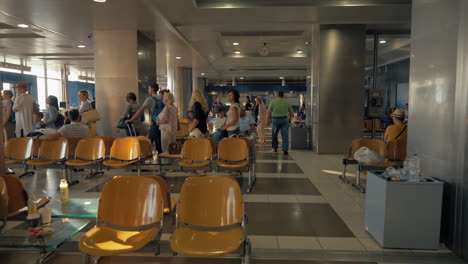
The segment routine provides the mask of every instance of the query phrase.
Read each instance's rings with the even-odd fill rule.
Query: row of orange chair
[[[242,263],[246,263],[250,255],[250,242],[247,236],[246,216],[240,187],[235,180],[229,177],[189,177],[183,184],[178,201],[176,219],[176,228],[170,239],[170,245],[173,251],[186,256],[197,257],[211,257],[222,256],[239,250],[242,258]],[[92,256],[96,257],[117,255],[133,252],[142,248],[153,240],[157,244],[156,255],[160,253],[159,244],[163,227],[163,205],[166,198],[162,194],[160,182],[148,177],[119,176],[106,183],[99,201],[98,214],[96,227],[87,232],[80,240],[79,249],[86,254],[85,262],[89,262]]]
[[[217,158],[216,164],[217,166],[217,171],[224,170],[240,172],[241,176],[243,171],[248,170],[248,187],[247,192],[250,192],[255,182],[256,177],[255,172],[255,155],[253,143],[247,138],[227,138],[220,141],[217,149],[214,139],[210,137],[205,138],[193,138],[186,140],[182,148],[181,161],[178,163],[181,168],[190,170],[201,169],[209,166],[212,170],[212,162],[213,158]]]

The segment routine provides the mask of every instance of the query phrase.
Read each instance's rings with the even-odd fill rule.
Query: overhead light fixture
[[[205,76],[205,73],[201,73],[202,76]]]
[[[94,0],[92,1],[100,3],[104,3],[108,0]]]
[[[298,55],[299,54],[302,54],[304,52],[301,50],[297,50]]]
[[[29,28],[29,25],[25,24],[18,24],[17,26],[21,28]]]
[[[234,42],[233,44],[234,46],[238,46],[240,44],[238,42]]]
[[[284,77],[279,77],[280,79],[284,79]]]
[[[379,42],[380,44],[384,44],[388,41],[384,40],[380,40]]]
[[[305,42],[306,45],[310,44],[308,43],[310,42]]]
[[[310,79],[311,77],[312,76],[307,76],[307,79]]]
[[[81,48],[85,48],[87,46],[83,45],[79,45],[76,47]]]
[[[177,56],[178,57],[174,57],[179,60],[183,58]]]
[[[240,80],[243,80],[244,78],[245,77],[240,77]]]
[[[240,54],[242,52],[238,51],[233,52],[236,54]]]

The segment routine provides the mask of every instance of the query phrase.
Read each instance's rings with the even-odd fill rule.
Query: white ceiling
[[[194,0],[109,0],[105,4],[96,3],[90,0],[1,0],[0,5],[0,22],[16,27],[18,23],[26,23],[32,26],[28,29],[0,29],[0,52],[33,63],[42,63],[45,59],[50,67],[58,67],[62,64],[70,64],[73,70],[79,72],[93,72],[93,53],[92,32],[96,29],[136,29],[154,34],[157,45],[157,66],[158,76],[167,75],[167,69],[179,66],[193,67],[195,76],[204,73],[211,78],[229,79],[235,76],[265,77],[288,76],[306,76],[310,55],[307,43],[310,39],[310,33],[313,23],[384,24],[406,24],[410,22],[411,10],[409,0],[359,0],[360,6],[343,6],[342,1],[309,1],[299,0],[277,1],[231,1],[234,7],[245,7],[246,3],[251,6],[244,8],[198,8]],[[409,44],[404,38],[388,42],[381,57],[390,60],[401,55],[396,50],[407,49]],[[271,53],[266,57],[258,56],[258,49],[266,43]],[[25,34],[36,33],[44,38],[21,38],[17,35],[1,35],[5,34]],[[197,1],[205,7],[220,5],[218,0]],[[76,48],[80,44],[87,45],[84,49]],[[239,42],[240,46],[233,46],[232,42]],[[175,56],[181,56],[182,60],[176,60]],[[71,46],[65,48],[59,45]],[[304,53],[298,54],[298,49]],[[238,50],[240,54],[233,54]]]

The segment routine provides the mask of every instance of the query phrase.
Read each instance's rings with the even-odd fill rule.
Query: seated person
[[[225,113],[223,108],[219,108],[214,111],[219,111],[216,115],[216,117],[210,121],[207,125],[208,126],[208,130],[212,133],[212,137],[215,139],[216,143],[220,143],[218,142],[223,138],[224,132],[222,128],[226,121]]]
[[[52,134],[44,135],[36,137],[42,140],[55,140],[61,137],[70,138],[84,138],[88,137],[89,131],[88,126],[80,122],[80,114],[77,108],[69,111],[68,115],[71,121],[71,124],[65,125],[56,132]]]
[[[395,125],[388,126],[386,130],[385,129],[384,140],[387,143],[392,140],[401,139],[399,138],[406,140],[408,132],[407,125],[404,124],[405,118],[405,111],[402,109],[395,109],[395,111],[390,116],[394,124]]]
[[[240,133],[241,135],[250,136],[252,132],[255,128],[255,124],[256,124],[254,119],[250,113],[246,111],[242,107],[240,114],[239,124],[240,126]]]
[[[33,113],[33,117],[34,127],[36,129],[40,129],[46,127],[43,125],[41,125],[42,119],[44,118],[44,114],[40,112],[35,112],[37,113]]]

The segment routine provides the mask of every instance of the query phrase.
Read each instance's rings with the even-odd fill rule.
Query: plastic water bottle
[[[408,166],[409,172],[409,181],[419,181],[420,171],[420,161],[419,157],[415,154],[413,156],[409,158]]]

